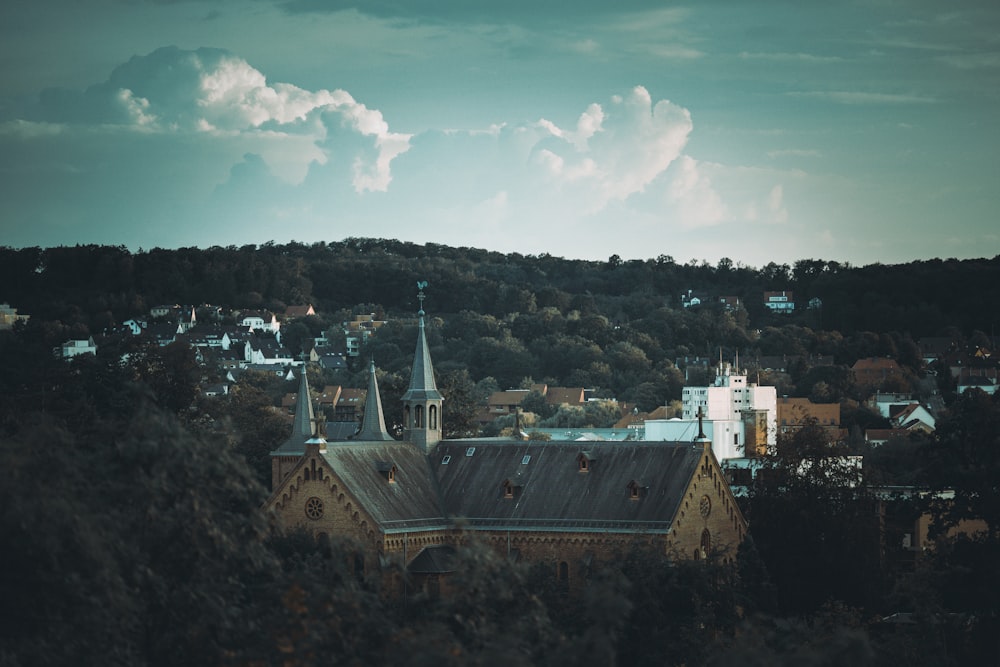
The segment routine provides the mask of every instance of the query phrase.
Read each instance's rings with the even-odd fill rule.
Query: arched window
[[[564,561],[560,561],[558,565],[557,576],[558,581],[563,584],[568,584],[568,562]]]
[[[437,406],[431,405],[428,410],[429,429],[436,430],[438,427],[437,422],[438,418],[437,413]]]
[[[701,540],[700,544],[701,550],[706,556],[711,553],[711,536],[710,532],[707,528],[702,531]]]
[[[414,410],[414,424],[413,424],[415,428],[421,428],[423,425],[423,406],[417,405]]]

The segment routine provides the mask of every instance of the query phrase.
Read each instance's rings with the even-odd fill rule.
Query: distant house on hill
[[[274,314],[266,311],[246,311],[238,315],[238,324],[246,330],[276,333],[280,330],[280,324]]]
[[[774,313],[790,313],[794,311],[795,307],[793,292],[791,291],[781,290],[783,291],[768,291],[764,292],[764,306]]]
[[[904,376],[902,369],[894,359],[874,357],[858,359],[852,367],[856,384],[860,387],[872,390],[882,386],[888,382],[902,380]]]
[[[777,417],[779,430],[783,433],[787,433],[803,427],[810,423],[814,423],[831,431],[836,431],[840,429],[841,409],[840,403],[814,403],[808,398],[779,397],[777,401]]]
[[[302,305],[288,306],[284,314],[284,319],[288,321],[309,316],[314,316],[316,313],[311,303],[306,305]]]
[[[369,314],[356,315],[353,320],[342,323],[346,341],[346,351],[348,356],[355,357],[359,356],[362,347],[367,340],[372,335],[382,326],[386,323],[385,321],[375,320],[375,313]]]
[[[96,355],[97,346],[92,336],[87,339],[76,339],[67,341],[55,350],[57,355],[65,359],[83,355]]]
[[[514,413],[530,392],[537,392],[544,397],[548,405],[557,406],[563,405],[580,406],[585,404],[587,399],[587,390],[582,387],[550,387],[545,384],[535,384],[529,389],[516,389],[494,392],[488,399],[487,409],[480,419],[484,424],[498,417]]]
[[[708,293],[700,290],[694,290],[690,289],[680,295],[682,308],[689,308],[702,305],[703,303],[707,303],[709,297]]]
[[[17,321],[27,322],[30,316],[28,315],[19,315],[17,308],[13,308],[7,302],[0,304],[0,330],[8,330],[12,328]]]

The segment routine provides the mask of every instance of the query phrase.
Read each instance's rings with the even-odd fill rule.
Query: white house
[[[85,340],[71,340],[62,344],[61,348],[57,348],[57,353],[64,358],[69,358],[87,354],[96,355],[97,346],[92,336]]]
[[[273,333],[277,333],[280,329],[280,324],[273,313],[252,311],[249,311],[240,315],[239,325],[250,331],[256,331],[260,330]]]
[[[782,291],[764,292],[764,305],[773,312],[782,313],[789,313],[794,311],[795,307],[793,291]]]

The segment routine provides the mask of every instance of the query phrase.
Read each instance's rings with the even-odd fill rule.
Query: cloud
[[[329,160],[334,151],[320,149],[333,128],[346,128],[366,140],[364,148],[359,147],[350,158],[356,191],[385,191],[391,179],[391,161],[409,149],[410,135],[391,131],[381,113],[358,102],[344,90],[309,91],[287,83],[269,84],[263,74],[241,58],[222,50],[203,48],[191,52],[168,46],[144,56],[136,56],[114,70],[108,80],[77,95],[71,91],[51,90],[42,95],[39,116],[72,125],[113,126],[140,131],[170,134],[191,133],[205,136],[205,141],[242,141],[247,152],[259,153],[277,174],[293,182],[302,179],[310,164]]]
[[[935,98],[919,95],[863,92],[853,91],[813,91],[809,92],[787,92],[787,96],[819,99],[846,105],[866,105],[929,104],[937,102]]]
[[[779,62],[804,63],[839,63],[844,61],[843,57],[835,56],[821,56],[813,54],[797,52],[796,53],[776,52],[750,52],[744,51],[739,54],[740,58],[746,60],[761,60]]]
[[[37,226],[33,237],[66,242],[120,243],[140,247],[328,239],[359,234],[532,252],[542,249],[578,256],[593,254],[596,238],[601,251],[635,254],[634,239],[668,230],[680,233],[739,222],[781,222],[786,194],[774,172],[746,174],[684,154],[694,127],[689,110],[669,100],[655,98],[642,86],[578,107],[567,124],[544,118],[531,122],[497,122],[472,130],[396,132],[379,110],[368,107],[343,89],[310,89],[272,81],[242,58],[222,50],[165,48],[132,59],[83,92],[47,90],[32,117],[0,124],[0,172],[8,176],[4,198],[0,198],[0,219],[23,220]]]
[[[691,228],[717,225],[729,218],[731,213],[719,194],[712,186],[711,179],[693,158],[685,156],[679,162],[677,172],[666,193],[667,200],[672,206],[675,219],[681,226]]]
[[[660,100],[654,104],[648,90],[638,85],[626,96],[612,98],[606,109],[593,103],[580,117],[574,130],[563,130],[546,120],[540,121],[540,125],[549,131],[554,140],[542,145],[536,158],[560,184],[573,186],[588,212],[601,211],[611,200],[621,201],[643,191],[680,156],[693,126],[689,111],[666,100]]]

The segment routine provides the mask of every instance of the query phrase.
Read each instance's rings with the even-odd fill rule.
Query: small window
[[[442,458],[441,463],[442,465],[446,465],[450,462],[451,458],[451,456],[450,455],[446,455]]]
[[[531,456],[529,455],[524,455],[522,459],[521,464],[524,465],[528,464],[530,462]]]
[[[473,456],[476,448],[474,447],[468,447],[466,451],[466,456],[469,457]]]
[[[589,469],[589,462],[587,458],[581,456],[579,459],[579,472],[587,472]]]

